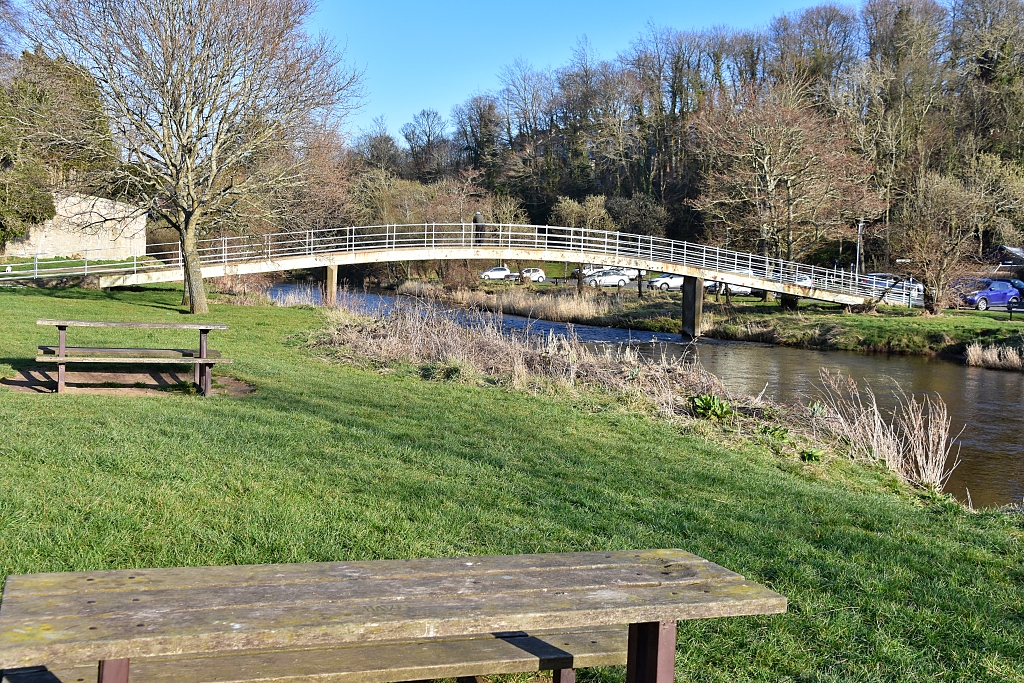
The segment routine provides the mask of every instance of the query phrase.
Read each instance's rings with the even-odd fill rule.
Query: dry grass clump
[[[428,299],[442,299],[446,294],[446,290],[441,284],[429,282],[421,280],[403,280],[397,287],[397,294]]]
[[[521,288],[513,288],[492,294],[464,289],[450,291],[439,285],[418,281],[406,281],[399,286],[398,293],[422,298],[442,300],[456,305],[479,310],[558,322],[591,322],[595,319],[609,315],[615,306],[612,298],[594,296],[587,293],[580,295],[575,290],[559,291],[549,294],[540,294]]]
[[[319,284],[302,284],[289,289],[274,296],[272,300],[275,305],[285,307],[308,306],[319,306],[323,301],[323,287]]]
[[[874,393],[868,386],[861,390],[852,378],[820,370],[822,402],[810,405],[812,418],[845,445],[852,459],[882,464],[902,479],[912,484],[940,492],[959,461],[953,454],[953,440],[950,436],[950,420],[946,406],[940,396],[925,396],[921,401],[899,389],[895,394],[897,402],[893,413],[887,418],[879,407]],[[946,469],[949,461],[954,460],[952,467]]]
[[[225,302],[233,305],[252,306],[268,305],[272,303],[267,294],[273,282],[272,278],[266,274],[240,274],[217,277],[208,280],[213,291],[226,296]]]
[[[687,397],[698,394],[725,394],[725,388],[695,360],[647,359],[631,348],[611,347],[596,351],[582,343],[571,331],[566,335],[540,335],[504,329],[499,316],[477,311],[451,312],[432,304],[398,299],[393,305],[367,309],[356,300],[342,296],[336,308],[324,309],[327,325],[312,338],[309,344],[320,349],[332,348],[356,358],[364,358],[386,366],[402,364],[418,365],[426,378],[451,380],[483,375],[515,388],[539,387],[552,384],[566,386],[590,386],[634,398],[648,400],[667,415],[687,411]]]
[[[1021,371],[1024,367],[1024,358],[1019,348],[1009,346],[993,345],[985,347],[976,342],[969,345],[966,350],[966,361],[968,365],[996,369]]]

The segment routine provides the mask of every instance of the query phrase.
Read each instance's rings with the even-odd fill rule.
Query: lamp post
[[[855,267],[855,276],[859,278],[859,272],[861,259],[862,239],[862,235],[864,224],[863,217],[858,223],[856,256]]]

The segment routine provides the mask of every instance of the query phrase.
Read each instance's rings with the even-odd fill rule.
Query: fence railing
[[[715,272],[725,282],[730,274],[756,278],[772,283],[802,286],[828,292],[867,298],[881,296],[886,284],[847,271],[819,267],[701,244],[625,233],[547,226],[457,223],[429,223],[406,225],[384,225],[283,232],[263,235],[218,237],[201,240],[198,247],[202,266],[226,265],[349,252],[392,250],[396,260],[403,260],[398,252],[405,250],[454,248],[533,249],[574,253],[574,261],[599,262],[603,256],[649,260],[671,265],[689,266]],[[142,273],[155,270],[182,269],[182,255],[179,243],[149,244],[144,253],[125,254],[123,248],[89,250],[73,258],[41,253],[27,258],[10,257],[0,265],[0,282],[30,279]],[[923,293],[915,286],[898,284],[886,296],[887,302],[921,306]]]

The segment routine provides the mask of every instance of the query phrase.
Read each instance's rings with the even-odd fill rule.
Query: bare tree
[[[413,174],[418,180],[427,181],[434,179],[443,173],[450,162],[448,150],[450,142],[446,136],[446,123],[439,113],[432,109],[424,109],[414,117],[412,122],[405,124],[400,131],[409,148],[409,153]]]
[[[925,305],[928,311],[938,315],[946,303],[949,282],[964,274],[965,261],[972,252],[975,229],[973,213],[977,197],[955,178],[944,177],[929,171],[920,176],[902,207],[896,241],[903,254],[910,259],[912,273],[925,285]]]
[[[286,218],[290,208],[281,196],[304,182],[307,160],[298,149],[311,130],[342,117],[356,102],[361,74],[343,66],[342,56],[326,37],[310,37],[303,27],[316,7],[311,0],[30,0],[21,31],[49,54],[78,65],[95,80],[109,121],[114,146],[96,144],[92,152],[109,157],[110,167],[78,178],[92,187],[102,186],[116,199],[137,204],[140,212],[159,217],[180,234],[185,274],[185,303],[194,314],[208,311],[198,252],[199,238],[214,228],[259,216],[270,221]]]
[[[19,14],[18,7],[10,0],[0,0],[0,57],[13,50],[16,37],[14,26],[17,22]]]
[[[737,229],[732,235],[748,248],[791,260],[799,258],[824,240],[833,239],[858,217],[873,216],[882,207],[869,188],[870,167],[859,157],[849,151],[850,143],[838,121],[816,113],[799,94],[777,86],[771,92],[708,109],[695,120],[695,139],[707,169],[704,192],[691,204],[703,213],[707,222]]]
[[[364,165],[370,168],[395,174],[403,164],[405,158],[404,153],[397,140],[389,131],[385,116],[379,116],[374,119],[369,130],[363,131],[355,141],[354,152]]]

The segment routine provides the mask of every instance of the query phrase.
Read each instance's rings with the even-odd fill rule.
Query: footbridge
[[[624,233],[552,226],[457,223],[429,223],[423,224],[363,226],[204,239],[198,244],[203,277],[325,267],[336,285],[337,266],[395,261],[472,259],[519,260],[566,263],[596,263],[683,275],[697,287],[703,287],[703,281],[715,281],[804,298],[850,305],[861,304],[879,294],[877,290],[851,273],[689,242]],[[122,250],[94,250],[69,258],[43,253],[0,263],[0,282],[95,276],[103,288],[183,280],[182,256],[179,243],[149,245],[144,253],[125,254]],[[684,285],[684,299],[698,297],[694,287]]]

